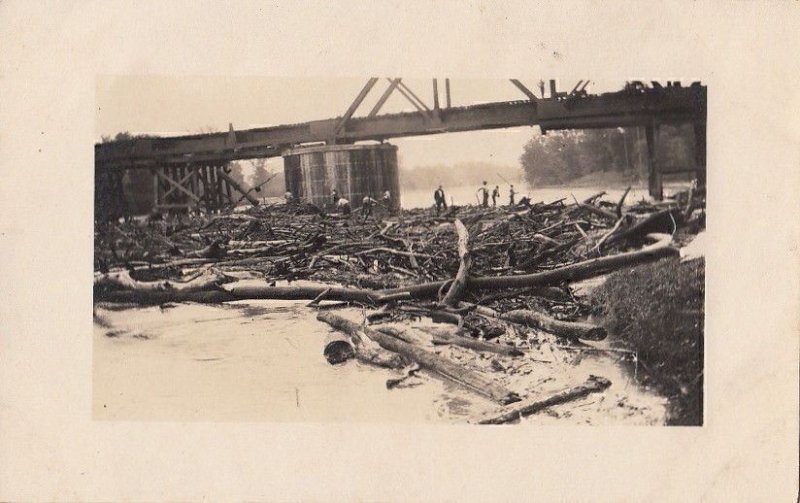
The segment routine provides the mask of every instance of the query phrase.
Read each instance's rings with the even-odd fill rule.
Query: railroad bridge
[[[326,198],[332,187],[356,203],[365,192],[375,195],[390,189],[394,204],[400,204],[395,146],[382,143],[391,138],[538,125],[544,134],[549,130],[636,127],[645,128],[650,194],[657,199],[662,198],[662,171],[656,153],[659,125],[691,123],[695,133],[695,166],[691,167],[700,185],[705,185],[707,88],[699,83],[683,86],[679,82],[653,83],[631,82],[622,91],[593,95],[584,91],[589,81],[580,81],[569,91],[559,91],[554,80],[549,80],[549,90],[541,81],[536,94],[518,79],[509,79],[526,99],[465,106],[451,106],[449,79],[432,81],[432,104],[427,104],[400,78],[385,79],[386,87],[371,110],[365,116],[355,116],[356,110],[381,79],[370,78],[342,116],[297,124],[241,130],[230,127],[229,132],[167,137],[149,137],[95,144],[95,181],[97,218],[118,216],[126,212],[122,178],[127,170],[148,170],[152,175],[154,208],[158,210],[204,209],[209,212],[232,206],[245,199],[257,205],[252,189],[241,185],[229,175],[228,163],[237,160],[284,156],[287,190],[307,200]],[[414,112],[380,114],[382,107],[393,93],[399,93],[413,105]],[[369,140],[382,142],[377,145],[355,143]]]

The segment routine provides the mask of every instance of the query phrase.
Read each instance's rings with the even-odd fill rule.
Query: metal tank
[[[334,187],[340,196],[349,200],[353,208],[359,208],[366,194],[380,201],[385,190],[390,190],[390,209],[394,211],[400,207],[399,186],[399,177],[397,159],[397,146],[386,143],[361,145],[330,145],[296,148],[284,155],[284,166],[286,190],[301,201],[310,202],[322,208],[332,209],[332,191]]]

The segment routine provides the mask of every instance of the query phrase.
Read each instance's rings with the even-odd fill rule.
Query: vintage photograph
[[[704,363],[707,85],[699,80],[636,80],[621,73],[619,80],[560,80],[535,75],[516,79],[211,77],[114,75],[97,77],[94,158],[94,263],[92,365],[92,419],[103,421],[231,421],[509,424],[703,426]]]

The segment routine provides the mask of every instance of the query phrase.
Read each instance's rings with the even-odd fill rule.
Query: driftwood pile
[[[403,370],[403,377],[386,385],[397,386],[420,369],[443,377],[504,406],[522,400],[527,393],[515,392],[482,373],[443,357],[437,349],[445,346],[494,355],[495,370],[508,368],[508,360],[524,355],[520,334],[533,331],[546,334],[556,342],[576,344],[605,339],[604,328],[581,321],[588,308],[573,295],[570,284],[624,267],[677,255],[681,233],[702,224],[703,195],[691,192],[674,201],[656,206],[645,201],[625,207],[624,200],[605,202],[601,193],[582,201],[566,200],[505,208],[454,207],[437,217],[428,209],[405,211],[400,215],[348,216],[329,214],[314,206],[278,205],[252,208],[244,212],[157,221],[97,224],[95,239],[95,301],[147,304],[175,302],[222,302],[245,299],[289,299],[310,301],[308,305],[319,310],[318,318],[345,335],[327,345],[324,354],[332,364],[354,357],[369,363]],[[589,380],[546,399],[534,396],[515,409],[504,409],[480,422],[507,422],[556,403],[606,389],[611,383],[593,375]],[[354,305],[371,308],[358,324],[331,310]],[[411,325],[420,318],[442,324],[419,328]],[[239,281],[245,272],[261,281]]]

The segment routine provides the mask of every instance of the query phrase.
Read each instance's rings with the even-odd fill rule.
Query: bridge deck
[[[580,95],[524,101],[501,102],[459,107],[435,109],[428,115],[416,112],[349,118],[341,128],[341,117],[296,124],[229,132],[170,137],[145,138],[105,143],[95,145],[95,168],[99,171],[119,169],[148,168],[169,165],[184,165],[188,163],[217,163],[241,159],[281,156],[287,149],[300,145],[327,142],[347,143],[366,140],[385,140],[391,138],[454,132],[538,125],[544,130],[606,128],[630,126],[648,126],[654,123],[695,122],[705,126],[706,112],[706,86],[694,85],[690,87],[672,87],[591,95]]]

